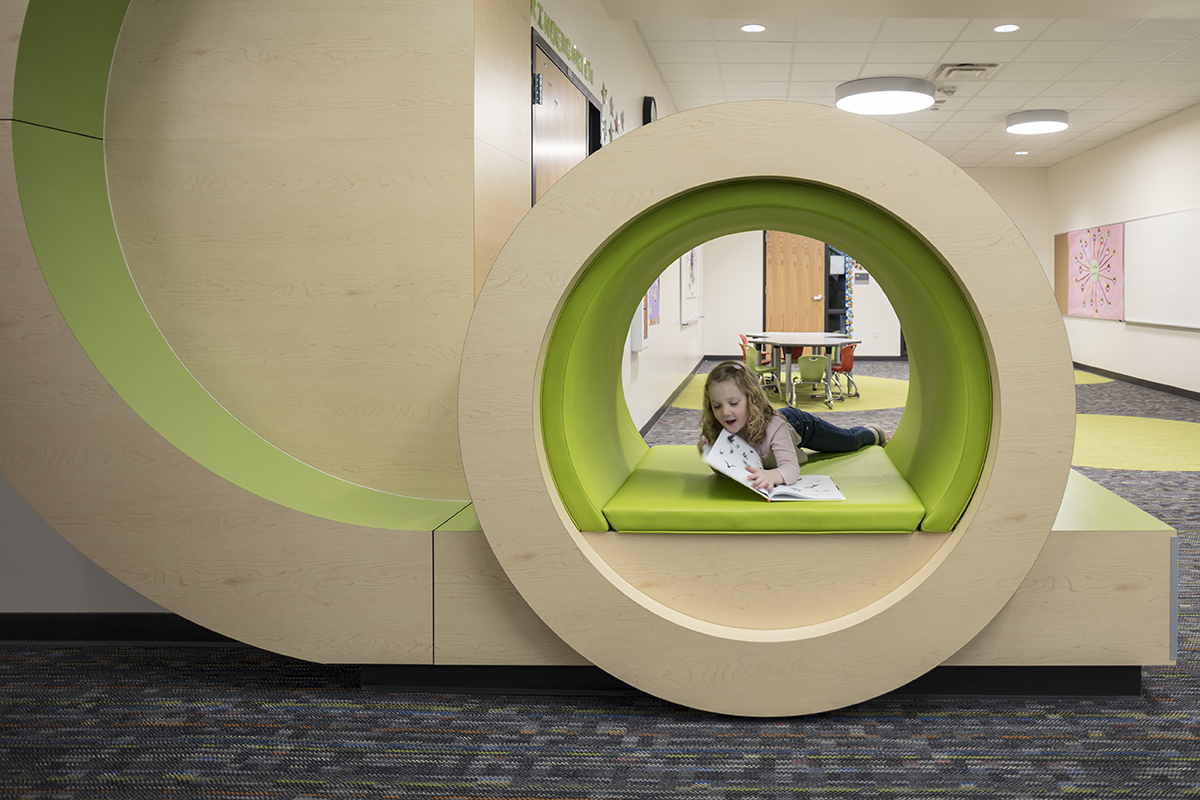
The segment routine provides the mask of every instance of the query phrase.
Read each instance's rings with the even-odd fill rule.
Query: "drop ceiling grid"
[[[995,61],[1004,65],[991,81],[941,83],[938,90],[954,86],[954,95],[940,93],[937,108],[883,120],[930,144],[963,166],[1048,166],[1200,102],[1200,20],[1128,19],[898,19],[634,20],[679,110],[684,110],[716,102],[766,98],[781,98],[832,105],[836,86],[848,80],[883,75],[929,77],[940,63]],[[1016,137],[1003,131],[1003,119],[1009,112],[1052,107],[1071,112],[1071,127],[1062,133],[1036,137]],[[740,25],[751,20],[767,27],[761,35],[741,32]],[[998,34],[991,29],[1005,21],[1022,26],[1016,33]],[[1013,155],[1027,149],[1029,156]]]

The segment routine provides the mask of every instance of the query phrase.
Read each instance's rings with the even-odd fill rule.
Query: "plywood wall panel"
[[[475,200],[475,292],[477,297],[496,257],[513,231],[530,207],[531,168],[528,162],[511,156],[480,140],[476,140],[475,153],[476,191]]]
[[[0,361],[0,471],[45,520],[89,558],[157,603],[222,633],[274,651],[325,662],[429,663],[432,656],[432,533],[386,531],[332,522],[288,509],[241,490],[193,461],[160,437],[112,390],[79,346],[49,293],[25,229],[13,171],[11,124],[0,122],[0,263]]]
[[[468,2],[338,3],[145,2],[134,0],[118,45],[109,92],[106,147],[114,217],[132,274],[153,317],[184,364],[230,413],[277,447],[318,469],[365,486],[408,496],[468,500],[459,460],[456,425],[458,358],[474,298],[472,5]]]
[[[435,565],[435,664],[517,665],[585,665],[589,662],[569,647],[533,612],[510,582],[481,532],[437,532],[434,538]]]
[[[12,119],[14,73],[22,26],[29,0],[7,0],[0,4],[0,119]]]

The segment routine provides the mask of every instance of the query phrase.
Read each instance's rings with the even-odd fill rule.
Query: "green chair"
[[[777,389],[781,386],[778,371],[770,364],[765,365],[761,363],[761,357],[759,351],[747,342],[742,342],[743,357],[747,367],[753,371],[765,388],[771,386]]]
[[[807,387],[812,391],[820,391],[820,394],[813,394],[812,398],[824,398],[827,407],[832,408],[832,394],[829,379],[829,358],[825,355],[811,355],[802,357],[794,362],[792,378],[792,398],[796,397],[798,392]]]

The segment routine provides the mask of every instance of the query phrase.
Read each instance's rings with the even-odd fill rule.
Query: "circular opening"
[[[607,531],[603,508],[648,450],[629,414],[618,377],[630,311],[668,263],[704,241],[731,233],[769,229],[801,234],[824,241],[874,268],[872,273],[891,300],[905,332],[912,374],[908,408],[886,452],[927,509],[922,531],[947,531],[953,527],[978,483],[987,449],[991,422],[990,366],[977,319],[945,265],[912,231],[883,210],[840,190],[795,180],[760,178],[709,185],[661,203],[634,220],[597,252],[565,300],[551,334],[541,377],[540,413],[547,464],[565,508],[580,531]]]

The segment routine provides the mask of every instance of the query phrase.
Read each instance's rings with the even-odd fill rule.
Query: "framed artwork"
[[[660,310],[661,288],[662,277],[660,276],[651,286],[647,294],[649,311],[648,325],[658,325],[660,322]]]
[[[701,285],[700,266],[697,250],[693,249],[681,257],[679,262],[680,270],[680,323],[685,326],[698,320],[700,316],[700,303]]]
[[[1067,307],[1069,316],[1116,320],[1124,320],[1124,223],[1119,223],[1069,232],[1067,236],[1068,254],[1068,292]]]

